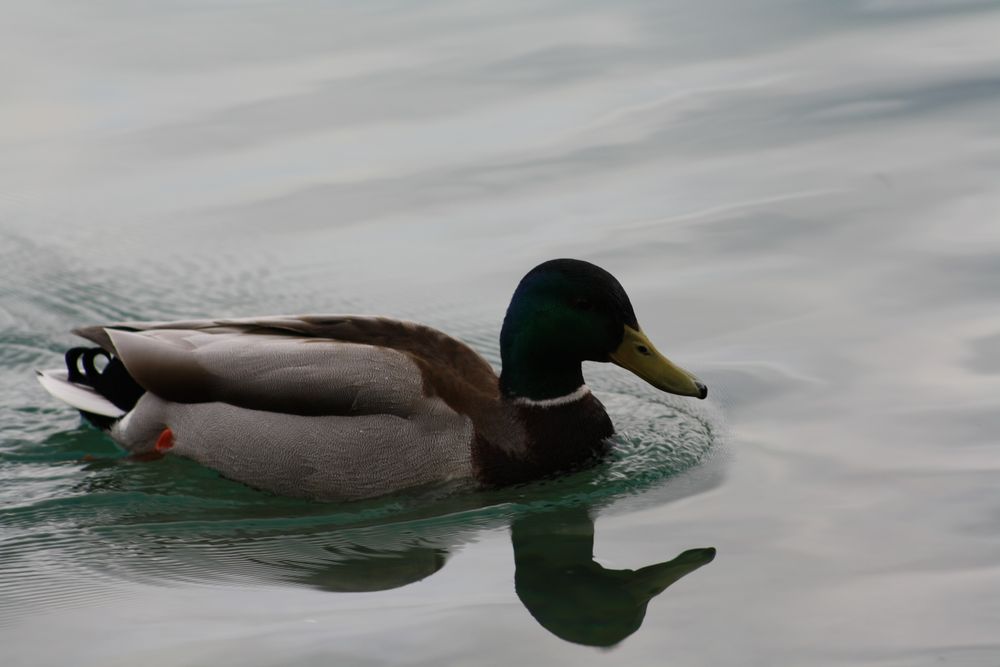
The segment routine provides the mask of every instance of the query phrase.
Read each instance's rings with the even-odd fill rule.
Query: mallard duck
[[[581,466],[605,453],[614,427],[603,406],[584,383],[581,361],[615,362],[662,391],[705,399],[707,387],[659,353],[641,329],[625,290],[609,272],[583,260],[559,259],[544,262],[527,273],[517,286],[505,316],[500,337],[502,372],[498,376],[488,362],[464,343],[428,326],[382,317],[319,315],[157,322],[128,322],[80,328],[73,332],[100,347],[69,350],[66,370],[39,372],[39,380],[50,393],[74,406],[135,456],[150,458],[161,454],[186,456],[232,479],[277,494],[318,499],[358,499],[449,480],[470,479],[486,487],[522,482]]]

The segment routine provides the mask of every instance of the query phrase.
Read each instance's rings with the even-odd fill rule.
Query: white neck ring
[[[574,391],[566,395],[547,399],[536,400],[526,397],[518,397],[512,401],[518,405],[522,405],[534,407],[551,407],[568,404],[579,400],[590,394],[591,392],[588,386],[584,384]]]

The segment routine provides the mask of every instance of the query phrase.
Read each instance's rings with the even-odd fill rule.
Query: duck
[[[627,293],[614,275],[582,259],[547,260],[530,270],[516,286],[500,331],[501,372],[465,343],[437,329],[413,322],[376,316],[308,315],[113,323],[79,328],[72,332],[97,347],[74,347],[65,353],[66,368],[36,372],[46,391],[72,406],[135,458],[187,457],[223,476],[271,494],[321,500],[360,500],[425,486],[456,482],[491,488],[537,480],[584,467],[607,454],[615,427],[605,409],[583,380],[582,361],[609,362],[623,367],[662,392],[705,399],[707,386],[659,352],[641,328]]]

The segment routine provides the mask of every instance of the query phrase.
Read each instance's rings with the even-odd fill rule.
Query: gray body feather
[[[380,495],[395,490],[474,475],[470,448],[474,436],[472,420],[438,397],[418,363],[461,360],[471,375],[496,378],[488,364],[467,346],[433,329],[399,321],[344,316],[320,318],[266,318],[253,320],[135,323],[89,328],[76,332],[118,355],[131,375],[147,391],[132,410],[112,428],[111,436],[136,454],[151,451],[164,427],[174,434],[173,453],[189,457],[234,479],[277,494],[323,499],[351,499]],[[420,355],[405,339],[420,338]],[[397,338],[407,345],[393,345]]]
[[[230,478],[276,494],[326,500],[353,499],[378,496],[396,490],[471,476],[472,421],[451,411],[438,399],[428,399],[428,412],[409,418],[383,414],[361,414],[354,416],[307,416],[250,409],[220,402],[187,404],[165,401],[147,392],[132,412],[112,429],[112,436],[125,447],[136,452],[150,451],[163,428],[169,426],[175,436],[171,453],[182,455],[214,469]]]

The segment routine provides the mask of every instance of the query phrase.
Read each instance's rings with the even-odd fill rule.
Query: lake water
[[[1000,665],[1000,153],[1000,2],[950,0],[671,0],[667,2],[88,2],[2,2],[0,113],[0,663],[14,665],[762,665]],[[497,363],[497,335],[507,301],[520,275],[542,260],[563,255],[596,261],[621,279],[654,343],[709,384],[707,402],[665,397],[616,368],[590,365],[584,371],[619,427],[613,460],[556,482],[480,494],[436,490],[353,504],[320,504],[270,497],[181,459],[142,464],[121,461],[114,445],[37,386],[32,369],[59,366],[73,326],[109,321],[310,312],[380,313],[421,320],[457,335]]]

